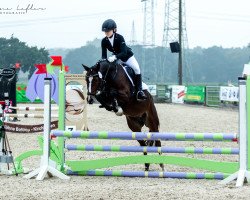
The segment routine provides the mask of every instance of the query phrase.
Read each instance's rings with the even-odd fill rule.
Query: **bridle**
[[[95,77],[99,77],[100,81],[98,84],[97,89],[97,91],[101,91],[100,92],[104,91],[107,85],[107,78],[110,71],[111,66],[110,65],[109,63],[108,65],[108,69],[106,71],[105,75],[103,76],[99,70],[97,73],[96,73],[92,75],[86,76],[86,78]],[[112,80],[114,80],[117,74],[118,69],[117,68],[117,64],[115,64],[115,72],[113,76],[112,75]],[[99,62],[108,61],[105,59],[101,59],[103,60],[99,60],[93,67],[95,67],[99,64],[101,63]],[[89,95],[96,95],[94,94],[90,94],[89,92]]]
[[[90,75],[86,75],[86,77],[89,81],[89,77],[90,79],[92,76],[93,80],[92,78],[93,81],[94,77],[99,77],[99,75],[97,72],[96,74]],[[98,91],[101,85],[101,83],[98,83],[97,89]],[[90,93],[88,88],[88,95],[96,95],[94,94]]]

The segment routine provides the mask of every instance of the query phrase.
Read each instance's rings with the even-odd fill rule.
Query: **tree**
[[[82,73],[84,69],[83,70],[82,64],[88,65],[89,66],[93,66],[101,57],[101,53],[100,48],[96,48],[96,47],[92,45],[87,45],[89,46],[84,46],[80,48],[75,49],[69,52],[63,61],[65,62],[63,63],[67,65],[70,67],[69,69],[71,73]]]
[[[44,48],[40,48],[39,50],[36,46],[34,47],[29,47],[25,42],[21,42],[18,38],[16,38],[12,35],[10,39],[2,38],[0,38],[0,66],[3,67],[7,67],[11,66],[16,63],[20,63],[21,65],[21,70],[24,72],[29,72],[29,78],[35,70],[34,64],[41,63],[48,63],[49,61],[49,52]]]

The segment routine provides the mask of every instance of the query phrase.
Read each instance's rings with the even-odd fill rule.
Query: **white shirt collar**
[[[108,39],[113,47],[114,39],[115,32],[111,38],[108,38]]]

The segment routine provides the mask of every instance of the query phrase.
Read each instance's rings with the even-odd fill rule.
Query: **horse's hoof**
[[[123,111],[121,107],[118,107],[118,111],[114,113],[118,116],[122,116],[123,115]]]
[[[164,170],[165,172],[164,165],[163,164],[160,164],[160,166],[163,172]]]

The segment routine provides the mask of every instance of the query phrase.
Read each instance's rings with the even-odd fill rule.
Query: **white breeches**
[[[121,62],[124,63],[130,67],[134,70],[135,74],[140,74],[140,68],[138,63],[134,56],[130,57],[126,62]]]

